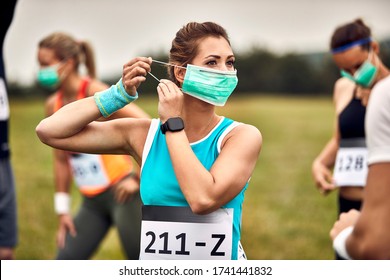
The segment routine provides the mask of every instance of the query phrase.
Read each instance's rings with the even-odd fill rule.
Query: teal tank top
[[[170,158],[165,136],[161,131],[160,127],[161,123],[159,119],[153,119],[149,130],[142,157],[140,188],[141,198],[144,205],[159,206],[168,206],[189,207],[189,206],[179,186]],[[196,142],[190,144],[193,151],[199,160],[207,170],[210,170],[218,156],[223,138],[235,127],[240,124],[228,118],[223,117],[213,130],[204,138]],[[233,208],[233,228],[232,251],[232,259],[238,259],[238,248],[240,246],[241,221],[242,215],[242,206],[244,198],[244,193],[249,183],[246,183],[241,192],[235,198],[221,208]]]

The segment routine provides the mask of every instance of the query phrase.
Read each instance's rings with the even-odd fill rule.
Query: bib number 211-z
[[[141,247],[140,260],[155,259],[163,259],[172,260],[176,259],[187,260],[218,260],[231,259],[232,236],[233,222],[233,209],[220,209],[212,213],[205,215],[199,215],[193,214],[189,207],[143,206],[143,215],[141,235]]]

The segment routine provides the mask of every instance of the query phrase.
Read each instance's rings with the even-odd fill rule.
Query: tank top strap
[[[82,99],[88,96],[87,90],[89,85],[90,85],[90,78],[86,77],[85,79],[84,77],[81,83],[77,97],[77,100]]]
[[[60,91],[56,93],[55,96],[54,108],[54,112],[58,111],[63,105],[63,95],[61,91]]]
[[[84,98],[88,96],[87,90],[89,85],[91,81],[89,77],[87,77],[82,79],[77,96],[77,100],[83,99]],[[55,98],[54,107],[54,112],[58,111],[62,106],[63,108],[63,95],[62,91],[58,91],[56,94]]]

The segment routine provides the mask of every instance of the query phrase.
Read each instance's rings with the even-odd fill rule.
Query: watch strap
[[[161,124],[161,130],[164,135],[167,131],[176,132],[180,131],[184,129],[184,124],[183,120],[179,117],[172,117],[174,118],[169,118],[165,123]]]

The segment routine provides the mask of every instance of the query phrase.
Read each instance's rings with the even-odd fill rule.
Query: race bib
[[[364,187],[366,183],[367,173],[368,173],[367,158],[367,149],[364,144],[359,144],[358,145],[359,141],[355,141],[353,147],[344,147],[340,144],[340,148],[338,151],[333,175],[337,186],[341,187],[344,186],[357,186]]]
[[[175,260],[230,260],[232,253],[233,210],[234,209],[219,209],[212,213],[205,215],[197,215],[193,213],[189,207],[146,206],[143,206],[142,213],[141,246],[140,260],[154,260],[158,259]]]
[[[8,120],[9,118],[9,106],[8,101],[7,92],[4,80],[1,77],[0,80],[0,120]]]
[[[80,189],[87,189],[99,187],[104,187],[108,185],[110,181],[104,169],[102,164],[100,155],[92,154],[88,154],[70,153],[70,161],[73,171],[74,178],[77,184]]]

